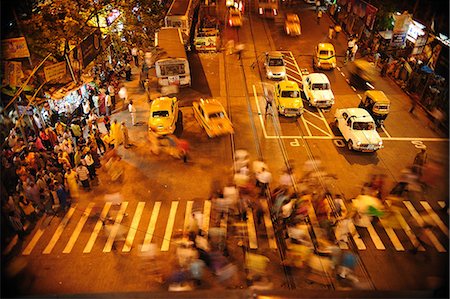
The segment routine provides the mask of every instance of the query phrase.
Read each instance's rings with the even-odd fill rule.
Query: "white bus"
[[[195,11],[198,6],[198,0],[173,0],[171,5],[164,20],[165,24],[165,27],[171,27],[180,28],[183,35],[183,40],[186,46],[190,49],[190,44],[192,25]]]
[[[191,79],[189,65],[180,29],[178,28],[172,28],[164,27],[159,30],[159,32],[155,33],[155,46],[160,50],[156,57],[155,66],[159,86],[167,86],[171,85],[184,86],[191,86]]]
[[[257,14],[263,17],[268,18],[275,18],[278,14],[279,13],[278,8],[278,0],[256,0],[256,4]]]

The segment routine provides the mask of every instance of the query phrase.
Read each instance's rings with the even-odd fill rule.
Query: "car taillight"
[[[232,20],[230,18],[229,23],[230,27],[232,24]]]
[[[260,7],[259,10],[259,14],[262,15],[263,13],[263,8]]]
[[[277,14],[277,10],[275,9],[273,9],[273,13],[275,17]]]

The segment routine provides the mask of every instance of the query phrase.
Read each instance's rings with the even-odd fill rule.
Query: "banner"
[[[30,55],[25,38],[24,37],[20,37],[18,38],[14,38],[2,40],[2,53],[3,59],[10,59],[23,58],[30,57]]]
[[[370,4],[367,4],[366,7],[365,15],[366,19],[365,24],[370,30],[372,30],[374,25],[375,20],[377,11],[379,9]]]
[[[394,47],[402,47],[405,43],[408,30],[411,19],[411,15],[406,12],[401,15],[394,15],[395,22],[393,30],[393,33],[390,45]]]
[[[100,52],[101,46],[100,48],[101,36],[100,32],[96,31],[91,34],[85,39],[83,41],[80,45],[82,57],[82,60],[83,68],[86,68],[88,64],[94,60]]]
[[[46,81],[48,82],[54,80],[56,80],[62,78],[66,75],[67,71],[66,66],[66,62],[63,61],[49,66],[44,67],[44,72]]]

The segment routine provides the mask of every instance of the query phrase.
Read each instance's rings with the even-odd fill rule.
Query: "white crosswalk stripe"
[[[169,249],[173,228],[175,220],[175,217],[179,202],[177,201],[176,201],[171,203],[171,208],[170,210],[166,228],[165,233],[163,238],[163,242],[161,247],[161,251],[168,251]]]
[[[448,229],[443,222],[439,217],[432,209],[428,202],[424,201],[420,201],[421,205],[422,205],[433,220],[435,223],[448,238],[449,234]]]
[[[143,211],[145,206],[145,202],[139,202],[130,227],[122,252],[129,252],[131,249],[139,224],[141,217]]]
[[[103,208],[99,218],[89,239],[83,251],[83,253],[90,253],[99,233],[102,228],[104,219],[106,218],[110,208],[112,204],[111,202],[107,202]]]
[[[75,211],[75,208],[78,206],[75,204],[74,206],[70,208],[68,212],[63,219],[57,228],[57,229],[52,238],[45,249],[44,248],[43,254],[47,254],[51,253],[52,250],[56,244],[62,234],[70,219]]]
[[[117,235],[119,232],[120,227],[121,229],[121,223],[123,219],[125,212],[126,209],[128,205],[128,202],[122,202],[120,208],[119,212],[118,212],[116,217],[115,222],[110,231],[109,234],[107,241],[103,249],[103,252],[110,252],[112,248]],[[106,224],[105,227],[106,229]]]
[[[70,253],[84,226],[89,216],[94,205],[93,201],[92,203],[91,201],[79,221],[68,242],[66,246],[63,251],[63,253]]]
[[[159,213],[161,205],[161,202],[155,202],[152,212],[150,220],[148,226],[144,241],[141,251],[145,252],[150,250],[150,245],[154,234],[156,223]]]

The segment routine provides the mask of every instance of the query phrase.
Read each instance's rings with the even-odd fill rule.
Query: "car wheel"
[[[353,150],[353,144],[352,140],[349,140],[348,143],[348,148],[349,150]]]

